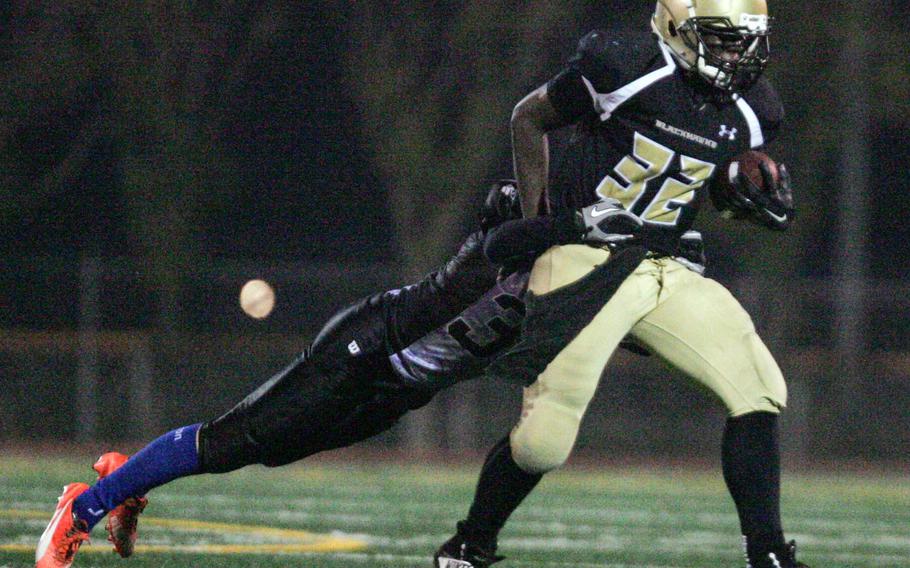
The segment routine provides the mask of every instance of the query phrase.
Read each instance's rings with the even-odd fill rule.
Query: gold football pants
[[[645,259],[583,330],[558,354],[525,392],[521,418],[511,434],[512,453],[517,464],[530,473],[540,473],[559,467],[568,457],[574,444],[580,423],[606,365],[622,339],[629,335],[667,363],[683,372],[718,396],[732,417],[756,411],[777,413],[786,404],[786,386],[779,367],[758,335],[748,314],[723,286],[690,270],[670,258]],[[608,259],[609,251],[583,245],[568,245],[552,247],[535,262],[528,289],[536,295],[543,295],[577,280]]]

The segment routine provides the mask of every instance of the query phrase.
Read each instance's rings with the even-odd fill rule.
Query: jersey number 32
[[[648,222],[675,226],[679,218],[681,207],[694,199],[696,190],[710,178],[716,168],[714,164],[680,154],[678,163],[674,164],[676,152],[636,132],[634,136],[633,155],[624,157],[615,167],[614,171],[622,182],[610,175],[606,176],[597,187],[596,193],[602,197],[610,197],[620,200],[626,209],[635,213]]]

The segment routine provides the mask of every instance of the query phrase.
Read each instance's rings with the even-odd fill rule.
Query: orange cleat
[[[84,541],[89,539],[88,525],[85,521],[74,518],[72,509],[75,499],[90,487],[83,483],[72,483],[64,487],[63,493],[59,498],[53,517],[41,537],[36,552],[36,568],[69,568],[72,564],[76,553]]]
[[[146,497],[130,497],[108,513],[106,528],[108,532],[108,540],[113,544],[116,551],[123,559],[132,555],[137,537],[137,527],[138,517],[147,505],[148,501]],[[105,477],[123,465],[128,460],[128,456],[115,452],[110,452],[102,455],[92,467],[99,475],[99,480]]]

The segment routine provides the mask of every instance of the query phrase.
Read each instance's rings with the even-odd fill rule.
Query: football
[[[738,191],[735,182],[736,177],[741,173],[747,177],[760,191],[765,192],[770,191],[765,186],[764,179],[759,166],[762,162],[766,163],[775,182],[779,181],[779,170],[776,162],[765,153],[754,150],[747,150],[737,155],[727,163],[714,179],[709,187],[711,199],[717,209],[726,217],[737,217],[740,213],[730,200],[730,196]]]
[[[776,162],[766,154],[762,152],[754,150],[747,150],[734,157],[727,165],[725,169],[722,173],[724,183],[732,186],[738,174],[742,173],[751,180],[754,185],[761,190],[766,191],[763,177],[759,167],[760,163],[765,162],[769,167],[772,177],[776,183],[779,181],[779,172]]]

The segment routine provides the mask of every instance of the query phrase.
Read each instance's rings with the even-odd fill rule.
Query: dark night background
[[[85,2],[8,2],[0,5],[0,247],[0,371],[9,394],[0,399],[0,438],[78,436],[76,429],[55,418],[27,423],[9,419],[21,404],[47,401],[54,383],[100,376],[128,395],[137,359],[144,361],[154,394],[141,427],[151,431],[219,410],[298,350],[333,310],[365,293],[403,284],[443,261],[472,227],[485,180],[512,176],[508,121],[513,104],[556,72],[586,30],[646,26],[654,3],[566,2],[554,7],[542,2],[448,2],[420,5],[332,2],[238,2],[132,3],[117,8]],[[792,389],[789,455],[808,461],[839,455],[895,460],[907,456],[910,348],[906,327],[910,230],[908,84],[908,4],[894,0],[870,4],[832,1],[823,10],[800,3],[775,3],[774,60],[768,72],[778,87],[788,112],[785,130],[770,152],[793,172],[799,220],[787,234],[772,234],[702,214],[712,274],[736,292],[781,363]],[[718,414],[696,391],[666,386],[660,365],[623,356],[616,363],[621,375],[605,388],[581,447],[666,455],[696,451],[717,434]],[[481,448],[513,420],[509,413],[469,432],[432,417],[507,400],[517,410],[513,391],[479,382],[445,394],[386,441]],[[279,305],[268,320],[252,321],[235,306],[240,284],[262,276],[277,286]],[[169,395],[179,388],[204,400],[188,408]],[[127,437],[102,419],[88,435]],[[675,426],[682,412],[694,429],[682,435]]]

